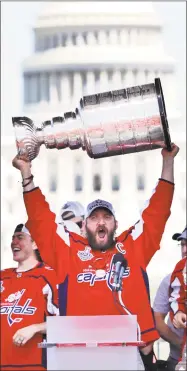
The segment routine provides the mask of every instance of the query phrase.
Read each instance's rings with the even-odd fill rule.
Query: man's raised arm
[[[23,195],[28,218],[26,225],[29,230],[34,241],[35,241],[40,252],[43,260],[55,270],[55,271],[62,282],[67,273],[69,262],[69,248],[58,234],[57,231],[57,225],[55,221],[56,216],[50,209],[46,200],[40,189],[34,185],[33,176],[31,173],[31,163],[22,155],[17,155],[12,162],[13,166],[19,170],[20,170],[22,177]]]
[[[141,215],[141,218],[138,223],[137,222],[134,229],[132,232],[133,239],[135,240],[136,251],[144,262],[145,267],[148,265],[151,259],[155,252],[159,249],[161,240],[165,227],[167,221],[170,215],[170,210],[173,198],[174,188],[174,159],[180,149],[173,143],[171,152],[165,149],[162,149],[162,154],[163,160],[161,176],[159,180],[158,184],[153,193],[152,197],[146,203]]]

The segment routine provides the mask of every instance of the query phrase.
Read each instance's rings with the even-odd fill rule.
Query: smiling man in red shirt
[[[22,224],[18,224],[13,233],[11,247],[14,261],[18,263],[17,268],[11,268],[2,270],[0,274],[1,292],[0,308],[1,332],[1,347],[0,370],[24,370],[33,371],[46,370],[46,350],[38,348],[38,344],[45,338],[46,330],[46,316],[55,315],[59,315],[58,302],[57,277],[55,271],[45,264],[39,258],[37,247],[32,239],[28,229]]]

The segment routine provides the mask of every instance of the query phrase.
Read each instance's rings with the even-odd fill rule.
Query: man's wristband
[[[28,186],[32,181],[34,177],[31,173],[31,176],[27,177],[28,178],[23,178],[22,185],[24,187]],[[25,185],[24,183],[25,180],[29,180],[28,181]]]

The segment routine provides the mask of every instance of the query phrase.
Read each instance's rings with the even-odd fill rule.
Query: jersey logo
[[[119,242],[117,242],[115,246],[120,253],[125,254],[126,252],[127,251],[122,248],[124,247],[123,243]]]
[[[3,281],[1,279],[0,284],[0,292],[2,293],[5,289],[5,287],[3,285]]]
[[[83,282],[87,283],[91,286],[94,286],[96,282],[101,281],[106,281],[107,286],[108,286],[111,291],[113,290],[113,277],[112,262],[112,258],[111,260],[111,264],[109,269],[105,274],[104,276],[100,277],[97,276],[95,272],[92,271],[88,272],[83,272],[78,274],[77,277],[77,282],[79,283],[83,283]],[[130,267],[127,267],[124,273],[122,279],[127,278],[130,274]]]
[[[25,303],[23,305],[19,305],[19,302],[23,295],[26,290],[22,288],[22,290],[15,293],[9,295],[7,299],[5,299],[5,303],[1,303],[0,311],[0,315],[1,314],[7,315],[7,320],[10,327],[15,323],[20,323],[23,319],[23,317],[18,317],[13,319],[12,316],[13,314],[32,315],[34,314],[37,309],[36,307],[29,306],[30,302],[31,304],[32,299],[27,299]]]
[[[87,261],[91,260],[94,256],[93,255],[90,251],[91,251],[91,248],[88,246],[86,246],[84,250],[85,251],[78,251],[78,253],[77,254],[81,261]]]

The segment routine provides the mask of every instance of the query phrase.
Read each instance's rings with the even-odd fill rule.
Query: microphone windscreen
[[[124,257],[122,253],[118,253],[114,255],[113,260],[113,264],[117,264],[115,263],[120,262],[123,266],[125,269],[127,266],[127,261]]]

